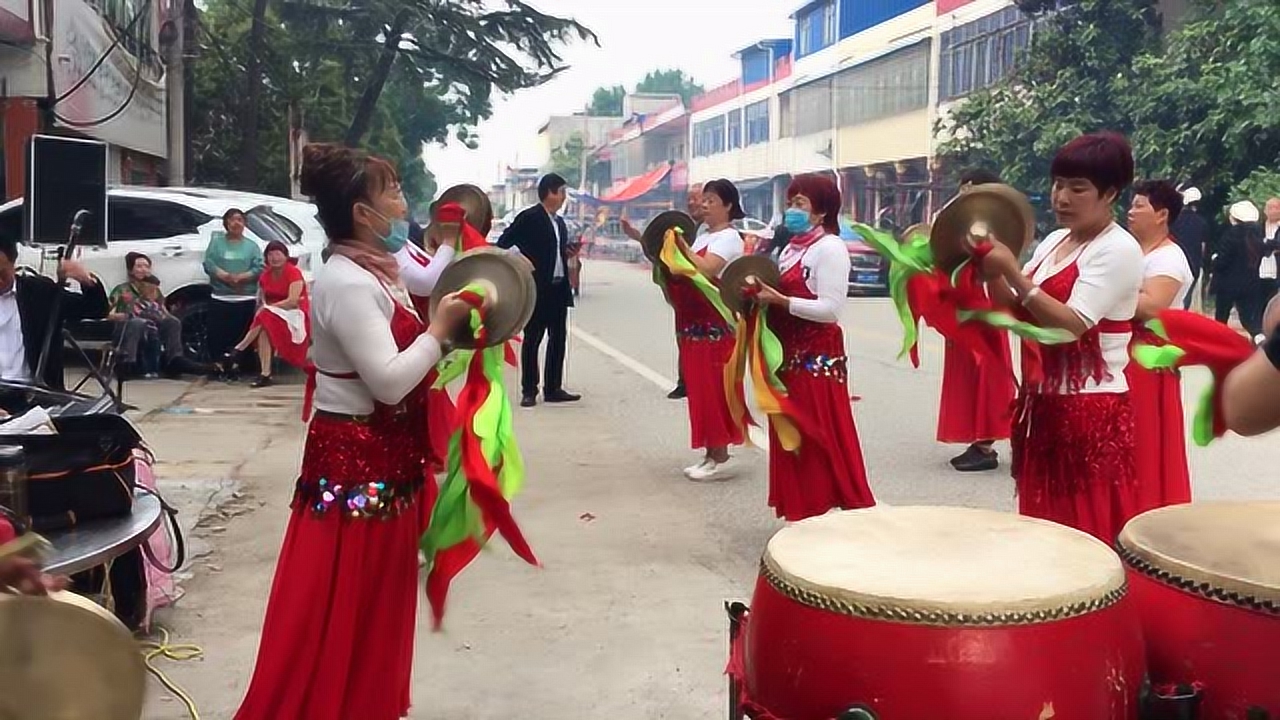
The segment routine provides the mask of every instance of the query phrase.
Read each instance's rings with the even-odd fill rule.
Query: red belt
[[[303,422],[310,421],[312,414],[313,397],[316,389],[318,373],[336,379],[358,379],[359,375],[355,372],[346,372],[338,373],[325,371],[309,363],[304,369],[307,375],[304,397],[304,404],[302,412]]]

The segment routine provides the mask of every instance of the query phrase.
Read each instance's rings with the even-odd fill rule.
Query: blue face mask
[[[783,223],[786,228],[793,233],[798,234],[802,234],[807,232],[812,229],[813,225],[810,219],[810,214],[800,208],[789,208],[784,212],[783,219]]]
[[[394,253],[398,252],[408,244],[409,240],[410,226],[407,220],[399,219],[392,220],[387,218],[380,213],[374,211],[379,217],[388,222],[390,230],[388,235],[384,236],[374,231],[390,252]]]

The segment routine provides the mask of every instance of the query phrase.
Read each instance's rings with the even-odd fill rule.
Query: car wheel
[[[206,363],[210,361],[207,334],[208,301],[202,300],[196,300],[174,309],[174,314],[182,323],[182,332],[184,351],[187,357],[198,362]]]

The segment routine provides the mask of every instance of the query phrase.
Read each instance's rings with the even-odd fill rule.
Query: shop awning
[[[650,192],[662,182],[671,171],[671,164],[664,164],[644,174],[627,179],[615,185],[600,198],[600,202],[611,203],[624,203],[637,199]]]

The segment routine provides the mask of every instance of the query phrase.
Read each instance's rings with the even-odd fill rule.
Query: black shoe
[[[567,403],[576,402],[581,399],[581,395],[572,393],[562,390],[548,392],[544,394],[544,401],[548,403]]]
[[[526,394],[522,396],[520,406],[526,408],[536,407],[537,401],[536,395]]]
[[[270,387],[274,385],[272,378],[268,376],[260,376],[250,384],[250,387],[256,389]]]
[[[998,453],[993,449],[985,449],[972,445],[964,454],[952,460],[953,467],[960,472],[979,472],[995,470],[999,467],[999,460]]]
[[[686,388],[683,382],[681,382],[671,391],[668,393],[667,398],[673,400],[685,399],[687,396]]]

